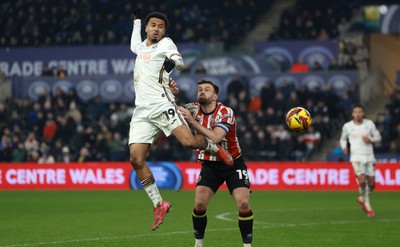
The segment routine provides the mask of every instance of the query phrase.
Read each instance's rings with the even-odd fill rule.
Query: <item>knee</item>
[[[130,154],[130,158],[129,159],[132,166],[135,170],[139,169],[144,165],[145,161],[144,159],[137,156],[133,154]]]
[[[206,211],[207,207],[206,203],[200,201],[196,201],[194,207],[197,211]]]
[[[366,179],[364,178],[359,178],[358,180],[360,187],[365,187],[366,185]]]
[[[248,211],[250,209],[249,202],[249,201],[245,199],[241,199],[237,201],[237,205],[238,211],[242,212],[244,211]]]

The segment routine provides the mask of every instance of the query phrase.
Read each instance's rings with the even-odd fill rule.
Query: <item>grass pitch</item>
[[[150,231],[152,220],[152,205],[144,191],[0,191],[0,247],[45,246],[124,246],[147,247],[160,246],[164,247],[193,246],[191,214],[193,207],[194,191],[162,191],[163,198],[172,203],[173,208],[159,229],[154,232]],[[356,202],[357,192],[309,192],[287,191],[253,191],[251,199],[251,204],[255,217],[253,246],[272,247],[297,246],[301,247],[320,246],[328,247],[347,246],[355,247],[382,246],[400,246],[400,193],[376,192],[372,194],[371,201],[377,215],[374,219],[367,218]],[[208,223],[205,240],[205,246],[214,247],[227,247],[242,246],[237,221],[237,214],[233,199],[229,195],[227,191],[219,191],[208,208]]]

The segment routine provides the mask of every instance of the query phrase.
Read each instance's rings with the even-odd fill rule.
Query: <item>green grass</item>
[[[191,217],[194,195],[194,191],[162,191],[162,196],[173,204],[173,209],[159,229],[154,232],[149,231],[152,220],[152,205],[144,191],[0,191],[0,246],[133,246],[137,247],[170,246],[193,246],[193,239]],[[281,247],[286,246],[322,246],[326,247],[349,246],[353,247],[384,246],[400,246],[400,193],[389,193],[379,192],[373,193],[371,200],[377,216],[373,219],[366,217],[356,202],[356,192],[318,192],[276,191],[253,191],[251,204],[255,217],[253,246]],[[233,201],[227,191],[219,191],[208,208],[208,223],[205,241],[207,247],[242,246],[237,223],[237,212]]]

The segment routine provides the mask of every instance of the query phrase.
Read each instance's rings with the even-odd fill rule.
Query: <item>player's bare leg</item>
[[[375,177],[373,176],[367,176],[366,181],[366,191],[364,203],[366,208],[368,217],[374,217],[375,215],[375,213],[370,204],[370,196],[369,198],[370,193],[374,190],[375,186]]]
[[[363,174],[362,174],[357,177],[359,185],[359,196],[357,197],[357,201],[360,205],[363,211],[368,214],[368,211],[365,204],[366,198],[367,185],[366,180],[366,176]]]
[[[224,163],[230,166],[233,165],[233,159],[231,155],[224,149],[207,138],[201,135],[197,135],[193,136],[190,130],[187,125],[181,125],[173,130],[173,134],[184,147],[190,149],[200,149],[205,150],[217,155],[217,157],[221,158]]]
[[[162,224],[166,214],[170,211],[171,205],[167,202],[163,200],[156,184],[155,179],[151,171],[147,165],[145,161],[146,156],[150,148],[150,144],[137,144],[135,143],[130,145],[130,162],[135,171],[137,176],[141,182],[144,189],[153,203],[154,216],[154,220],[151,229],[156,230],[160,224]]]
[[[237,207],[239,213],[238,218],[238,222],[243,242],[243,246],[246,247],[251,247],[252,245],[253,222],[253,213],[250,207],[249,200],[250,202],[250,189],[242,187],[241,188],[237,188],[233,190],[232,195],[234,197]]]

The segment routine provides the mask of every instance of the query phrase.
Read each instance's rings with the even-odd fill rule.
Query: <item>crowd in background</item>
[[[231,0],[214,1],[208,0],[200,1],[166,0],[161,2],[153,0],[140,1],[114,0],[100,0],[96,1],[84,0],[62,0],[58,1],[44,0],[8,0],[0,2],[0,46],[51,46],[113,44],[129,44],[132,30],[132,9],[142,8],[142,20],[149,12],[156,11],[166,13],[170,22],[170,27],[167,31],[167,36],[171,37],[176,43],[185,42],[205,43],[216,42],[223,42],[229,45],[237,44],[244,35],[255,26],[260,15],[266,11],[272,1],[252,0]]]
[[[99,96],[87,102],[81,101],[74,90],[64,91],[60,89],[53,95],[46,91],[36,102],[30,102],[26,99],[7,99],[4,103],[0,103],[0,161],[19,162],[29,161],[43,163],[61,162],[108,161],[127,161],[129,156],[127,143],[129,124],[134,105],[122,103],[104,103]],[[351,118],[351,108],[354,103],[358,103],[358,87],[350,86],[348,92],[340,96],[333,93],[328,87],[308,89],[304,87],[297,89],[288,82],[278,89],[270,82],[266,82],[259,96],[251,96],[245,76],[233,76],[228,88],[226,104],[234,109],[238,127],[237,132],[244,155],[249,160],[306,160],[340,129],[342,124]],[[393,94],[391,104],[375,119],[378,129],[383,137],[382,143],[376,145],[376,152],[400,152],[399,134],[400,130],[400,88]],[[195,153],[182,147],[175,138],[162,137],[151,149],[148,159],[152,161],[161,160],[177,161],[182,160],[195,160]],[[294,106],[303,106],[308,109],[313,117],[313,125],[307,132],[299,134],[291,131],[285,126],[285,113]],[[185,95],[180,94],[177,98],[178,105],[188,102]]]
[[[55,46],[109,44],[129,44],[132,27],[131,11],[135,8],[142,8],[144,15],[155,10],[167,13],[170,20],[169,36],[176,42],[193,42],[198,43],[221,42],[228,44],[237,44],[256,23],[261,14],[271,5],[271,1],[251,0],[198,1],[168,0],[161,3],[154,0],[132,2],[128,1],[102,0],[94,1],[85,0],[59,1],[41,0],[9,1],[0,2],[0,47],[13,46]],[[67,93],[59,89],[54,95],[46,91],[35,103],[25,99],[8,99],[0,104],[0,161],[49,163],[59,162],[112,161],[128,161],[129,154],[127,145],[129,124],[134,105],[123,103],[104,103],[99,96],[83,102],[72,88]],[[227,99],[224,103],[233,108],[236,114],[238,136],[246,160],[292,160],[301,161],[306,160],[337,132],[341,130],[342,123],[351,119],[352,104],[359,103],[357,83],[351,84],[346,93],[338,95],[328,88],[296,88],[288,82],[277,88],[268,80],[257,96],[251,94],[246,76],[233,75],[227,90]],[[325,39],[336,38],[345,24],[359,11],[358,2],[338,1],[298,0],[295,6],[283,12],[279,27],[270,36],[269,40],[294,39]],[[384,140],[375,145],[376,152],[400,153],[400,88],[393,92],[390,104],[377,116],[366,116],[374,120]],[[194,151],[184,149],[175,138],[162,137],[151,148],[148,160],[180,161],[197,159]],[[312,115],[313,125],[307,132],[301,134],[290,131],[285,124],[285,113],[294,106],[304,106]],[[293,73],[322,70],[321,65],[307,66],[300,60],[289,69]],[[41,76],[54,76],[62,78],[68,74],[61,68],[45,68]],[[329,70],[342,69],[356,69],[354,62],[341,67],[333,60]],[[176,97],[178,104],[188,103],[188,98],[182,93]],[[207,73],[204,69],[198,73]]]
[[[327,0],[323,1],[317,0],[297,0],[294,5],[284,10],[280,17],[279,26],[274,28],[269,35],[268,40],[326,40],[337,39],[344,35],[348,30],[364,32],[368,31],[367,25],[364,20],[365,12],[364,14],[363,6],[384,4],[388,5],[393,4],[398,4],[398,1],[392,0],[381,1],[365,0],[355,0],[351,1],[343,0]]]

